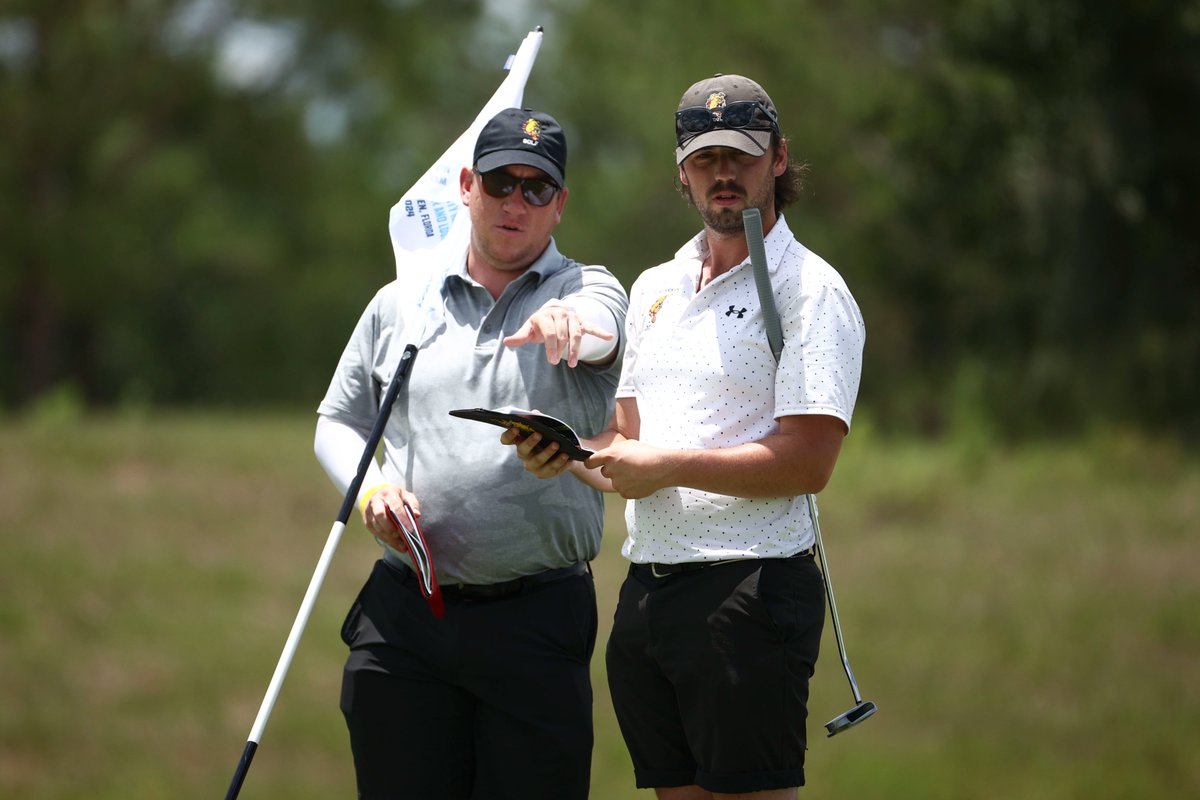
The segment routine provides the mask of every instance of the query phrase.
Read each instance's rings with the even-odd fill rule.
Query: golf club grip
[[[761,218],[761,212],[756,208],[748,208],[743,211],[744,231],[767,335],[768,343],[777,362],[782,350],[782,331],[768,272]]]

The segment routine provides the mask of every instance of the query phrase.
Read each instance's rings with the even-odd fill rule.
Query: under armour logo
[[[746,313],[747,309],[744,307],[740,309],[736,309],[734,305],[730,305],[727,312],[725,312],[725,316],[729,317],[736,314],[739,319],[743,318],[744,314]]]

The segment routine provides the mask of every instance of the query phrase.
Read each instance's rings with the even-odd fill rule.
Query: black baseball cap
[[[718,112],[729,104],[748,101],[761,103],[775,122],[773,129],[716,127],[694,136],[681,136],[677,129],[677,164],[682,162],[693,153],[705,147],[722,146],[734,148],[755,156],[765,155],[770,146],[772,133],[778,133],[777,114],[774,104],[760,84],[744,76],[718,73],[711,77],[695,83],[685,91],[679,102],[678,111],[693,108],[706,108],[711,112]]]
[[[561,188],[564,184],[567,149],[565,136],[559,123],[550,115],[528,109],[509,108],[500,112],[487,122],[477,140],[474,152],[474,168],[481,173],[514,164],[528,165],[542,170]]]

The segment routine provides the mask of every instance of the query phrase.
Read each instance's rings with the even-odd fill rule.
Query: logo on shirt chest
[[[734,305],[729,305],[728,309],[724,315],[728,317],[736,315],[739,320],[743,318],[748,309],[744,307],[738,308]]]
[[[657,299],[651,306],[648,312],[649,320],[649,324],[655,324],[657,316],[668,296],[666,293]]]

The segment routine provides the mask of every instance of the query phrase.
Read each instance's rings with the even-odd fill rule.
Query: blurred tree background
[[[861,408],[885,429],[937,434],[970,429],[1001,437],[1068,434],[1115,423],[1200,438],[1200,2],[1157,0],[922,0],[762,0],[754,5],[698,0],[685,8],[620,0],[438,0],[9,0],[0,9],[0,411],[12,414],[57,395],[97,408],[315,406],[355,320],[374,290],[395,274],[386,221],[391,205],[466,126],[503,77],[499,68],[529,30],[543,24],[547,34],[526,91],[526,104],[555,113],[569,133],[571,202],[557,236],[561,249],[580,260],[609,265],[628,287],[643,268],[666,259],[697,229],[696,217],[674,190],[672,113],[684,87],[716,71],[749,74],[775,99],[794,155],[811,165],[808,195],[787,213],[796,236],[840,269],[860,302],[869,327]]]

